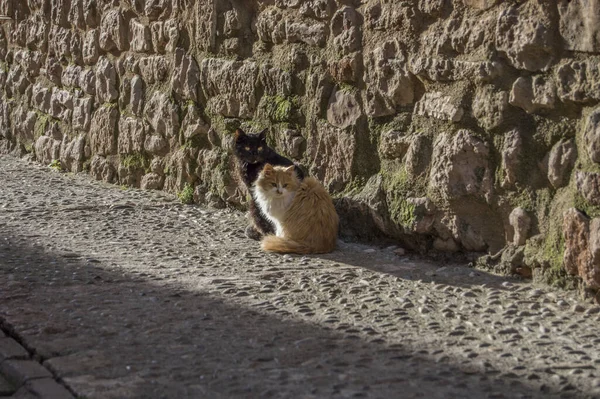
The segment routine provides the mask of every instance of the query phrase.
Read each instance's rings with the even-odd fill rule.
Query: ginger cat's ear
[[[266,176],[271,175],[274,171],[274,169],[272,165],[268,163],[264,166],[263,170],[263,174]]]
[[[295,166],[293,165],[291,166],[290,166],[284,169],[285,172],[288,173],[295,173]]]
[[[235,138],[237,139],[245,136],[246,135],[244,131],[243,130],[238,128],[237,130],[236,128],[236,130],[234,134],[235,134]]]

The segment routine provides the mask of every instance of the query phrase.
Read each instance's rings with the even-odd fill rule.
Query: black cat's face
[[[240,129],[237,129],[235,133],[235,145],[234,147],[236,156],[243,161],[251,164],[264,162],[268,149],[266,141],[266,130],[256,134],[247,134]]]

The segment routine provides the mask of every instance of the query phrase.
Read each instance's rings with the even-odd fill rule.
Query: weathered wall
[[[14,18],[0,29],[0,141],[2,152],[30,153],[42,164],[59,159],[64,170],[88,172],[104,181],[178,192],[187,184],[195,187],[195,200],[218,206],[244,206],[245,197],[232,175],[230,150],[233,130],[239,126],[252,131],[268,126],[271,144],[303,165],[335,194],[345,233],[368,239],[383,233],[421,250],[496,252],[508,242],[516,244],[503,259],[517,269],[525,262],[552,277],[562,270],[582,275],[590,285],[600,287],[600,219],[600,191],[600,1],[392,0],[97,0],[16,0],[1,2],[2,12]]]

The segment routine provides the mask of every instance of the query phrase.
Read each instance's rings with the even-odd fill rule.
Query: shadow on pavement
[[[436,262],[419,255],[410,254],[398,256],[392,250],[382,249],[364,245],[344,242],[340,244],[334,252],[327,254],[310,256],[317,258],[343,263],[371,270],[375,272],[392,275],[405,280],[420,280],[426,283],[442,284],[466,288],[483,285],[501,290],[505,289],[503,282],[518,283],[524,281],[517,277],[495,275],[485,271],[467,267],[468,261],[461,263],[457,261]]]
[[[401,344],[388,343],[381,339],[371,341],[298,318],[282,316],[275,312],[261,311],[174,280],[150,282],[139,277],[124,274],[118,265],[95,262],[86,253],[57,254],[46,251],[31,239],[4,232],[0,234],[0,315],[3,328],[9,329],[77,394],[87,398],[208,398],[231,397],[256,398],[335,398],[339,397],[406,398],[421,397],[426,398],[541,397],[542,393],[518,379],[503,376],[492,370],[477,370],[461,366],[461,359],[444,359],[436,363],[434,354],[415,353]],[[399,278],[406,272],[397,271]]]

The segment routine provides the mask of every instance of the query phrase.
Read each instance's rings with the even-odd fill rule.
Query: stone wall
[[[86,171],[98,179],[121,184],[178,192],[193,186],[195,200],[217,206],[244,207],[246,197],[232,172],[232,131],[238,127],[253,131],[268,127],[270,143],[319,178],[335,196],[345,235],[366,239],[389,236],[416,250],[452,252],[461,251],[494,253],[511,244],[501,257],[513,270],[534,270],[534,274],[560,278],[562,272],[581,275],[590,286],[600,288],[600,105],[600,1],[392,0],[11,0],[0,2],[0,13],[12,17],[0,31],[0,151],[33,156],[38,161],[75,172]]]

